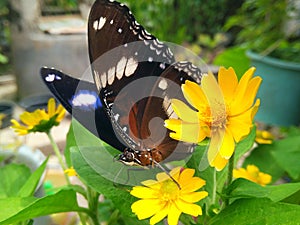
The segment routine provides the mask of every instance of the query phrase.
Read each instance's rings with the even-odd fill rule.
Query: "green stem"
[[[63,159],[63,158],[59,149],[58,146],[54,140],[54,139],[50,132],[47,132],[47,135],[49,139],[55,154],[57,157],[59,161],[60,165],[64,171],[68,168],[67,167],[64,162]],[[68,185],[70,185],[70,181],[68,176],[69,175],[65,174],[64,173],[66,181]]]
[[[217,186],[216,173],[216,169],[214,169],[213,176],[213,185],[212,200],[212,204],[215,204],[216,202],[216,196]]]
[[[87,187],[87,194],[89,210],[94,213],[91,215],[90,216],[94,224],[94,225],[98,225],[99,224],[98,217],[98,211],[99,193],[94,191],[94,190],[89,187]]]
[[[233,154],[229,160],[228,168],[227,183],[226,181],[227,185],[227,189],[229,186],[232,182],[233,177],[234,161],[234,152]],[[225,201],[225,207],[229,205],[229,198],[226,198]]]

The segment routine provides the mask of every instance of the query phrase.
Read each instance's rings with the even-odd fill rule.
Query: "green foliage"
[[[226,208],[220,213],[209,221],[209,225],[247,225],[272,225],[276,224],[293,225],[297,224],[296,221],[300,221],[300,213],[299,215],[300,206],[296,205],[281,203],[275,203],[270,200],[262,198],[253,198],[249,199],[244,199],[238,200]]]
[[[227,30],[238,27],[240,31],[237,36],[237,44],[245,43],[247,47],[258,53],[265,55],[269,54],[271,56],[290,61],[300,62],[299,55],[299,48],[300,38],[296,36],[297,29],[289,34],[284,29],[289,18],[292,13],[292,9],[287,6],[288,1],[276,0],[246,0],[238,11],[238,13],[228,19],[224,27]]]
[[[295,193],[299,191],[300,191],[300,183],[289,183],[273,186],[268,186],[262,187],[262,186],[252,182],[251,181],[239,178],[240,179],[235,180],[226,190],[226,192],[227,196],[234,200],[242,198],[268,198],[274,202],[278,202],[283,200]]]
[[[233,67],[236,72],[237,76],[240,78],[244,73],[244,72],[248,70],[250,66],[250,61],[248,57],[246,57],[246,49],[243,47],[237,46],[233,46],[235,47],[228,48],[223,51],[223,52],[216,56],[213,62],[213,64],[223,66],[227,68],[232,67]]]
[[[224,23],[226,17],[232,14],[242,1],[240,0],[235,2],[234,7],[226,7],[231,2],[227,0],[212,1],[206,0],[189,1],[183,0],[150,0],[144,1],[128,0],[124,0],[124,3],[129,6],[139,22],[144,25],[147,30],[148,30],[160,39],[166,41],[174,42],[179,44],[185,41],[191,42],[197,40],[199,34],[202,33],[213,35],[219,32]]]
[[[300,181],[300,169],[299,165],[300,151],[300,136],[298,135],[299,129],[293,128],[287,137],[281,140],[274,141],[272,145],[259,145],[244,162],[244,166],[250,164],[254,164],[258,166],[261,170],[273,176],[273,183],[285,173],[287,173],[290,178],[295,181]]]
[[[46,196],[41,198],[29,197],[13,197],[0,199],[0,208],[1,206],[0,215],[0,225],[10,224],[28,220],[32,218],[38,217],[55,213],[73,211],[80,211],[84,212],[85,210],[77,205],[76,192],[70,189],[71,190],[61,190],[52,195]]]

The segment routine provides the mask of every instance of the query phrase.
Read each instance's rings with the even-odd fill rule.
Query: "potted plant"
[[[225,26],[226,29],[234,28],[238,27],[240,29],[237,35],[237,43],[246,45],[248,49],[247,54],[251,61],[252,65],[256,67],[256,73],[262,76],[263,83],[258,94],[262,102],[261,106],[256,118],[261,121],[267,123],[287,126],[290,125],[298,125],[300,122],[300,104],[299,100],[300,96],[300,90],[299,86],[300,80],[300,34],[299,30],[300,24],[299,19],[300,5],[293,1],[271,0],[245,0],[243,4],[236,15],[232,16],[227,22]]]

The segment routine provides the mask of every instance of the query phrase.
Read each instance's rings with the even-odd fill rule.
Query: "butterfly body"
[[[201,81],[201,71],[189,62],[175,62],[175,58],[168,47],[146,31],[142,26],[137,23],[129,9],[124,5],[114,1],[102,0],[96,0],[91,10],[88,22],[88,35],[91,70],[95,82],[90,82],[76,79],[54,69],[42,68],[41,73],[43,80],[54,95],[75,118],[92,133],[121,152],[117,159],[127,165],[153,166],[159,163],[183,158],[191,153],[193,149],[193,145],[174,140],[169,137],[169,132],[164,126],[164,120],[175,117],[170,101],[173,97],[184,100],[180,87],[186,80]]]

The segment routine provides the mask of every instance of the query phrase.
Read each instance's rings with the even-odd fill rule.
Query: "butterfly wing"
[[[94,84],[86,81],[76,79],[65,74],[57,70],[49,68],[44,67],[40,69],[40,73],[44,82],[49,89],[70,114],[87,129],[96,136],[103,140],[104,142],[108,143],[117,149],[124,149],[125,147],[122,143],[118,141],[120,138],[116,137],[117,133],[115,133],[103,106],[98,96],[98,92]]]
[[[173,55],[168,47],[146,31],[142,26],[138,24],[129,9],[120,3],[103,0],[98,0],[94,4],[91,10],[88,24],[89,46],[89,51],[95,83],[104,106],[107,108],[107,112],[114,128],[122,139],[129,147],[137,152],[158,149],[162,155],[162,159],[167,159],[178,147],[178,151],[186,153],[191,151],[191,145],[185,145],[174,140],[169,137],[169,132],[163,125],[164,120],[169,118],[174,114],[170,104],[170,99],[176,97],[183,100],[180,85],[187,79],[200,82],[201,77],[200,70],[196,69],[189,63],[178,63],[174,64],[175,60]]]

